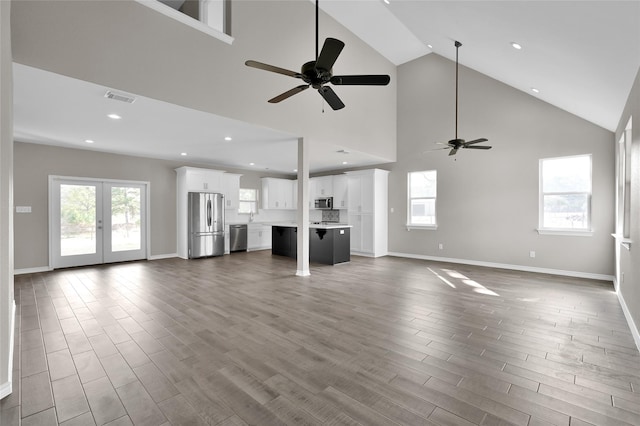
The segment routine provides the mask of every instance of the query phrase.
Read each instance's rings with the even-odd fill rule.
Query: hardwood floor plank
[[[167,420],[161,411],[146,391],[142,384],[137,380],[116,388],[116,391],[134,425],[159,425]]]
[[[103,377],[88,383],[84,383],[83,386],[93,417],[98,425],[102,425],[108,423],[126,415],[126,412],[115,390],[107,377]]]
[[[610,282],[389,257],[371,258],[353,256],[351,262],[337,267],[311,264],[311,277],[295,277],[295,260],[260,251],[193,261],[169,259],[75,268],[15,276],[16,319],[14,394],[0,402],[2,424],[22,416],[24,424],[50,419],[69,425],[108,424],[119,426],[138,424],[311,425],[473,424],[478,425],[640,425],[640,357]],[[473,291],[484,286],[487,295]],[[444,276],[455,288],[440,281]]]

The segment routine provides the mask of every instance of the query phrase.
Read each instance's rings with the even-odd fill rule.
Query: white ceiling
[[[446,1],[390,0],[388,5],[382,0],[320,0],[320,7],[397,66],[431,52],[455,60],[454,40],[461,41],[460,63],[614,132],[640,65],[640,1],[540,1]],[[510,46],[513,41],[524,46],[520,51]],[[531,88],[539,89],[539,93],[532,93]]]
[[[454,40],[461,41],[460,62],[465,65],[610,130],[614,130],[640,64],[640,1],[440,1],[390,0],[388,5],[382,0],[321,0],[320,7],[391,61],[398,65],[432,52],[455,60]],[[14,130],[16,140],[231,167],[292,173],[297,161],[296,144],[297,136],[138,96],[133,105],[103,98],[108,88],[29,67],[14,64]],[[318,171],[376,164],[380,160],[363,153],[340,154],[338,146],[314,147],[310,156],[312,171]],[[109,120],[106,115],[113,112],[121,113],[123,120]],[[509,45],[513,41],[523,44],[523,50],[517,51]],[[531,92],[532,86],[541,91],[537,94]],[[94,144],[86,144],[85,139],[95,140]],[[234,141],[223,140],[230,134]]]
[[[14,63],[14,138],[19,141],[93,150],[234,168],[292,174],[297,166],[297,136],[283,132],[140,96],[131,104],[103,97],[109,88],[31,67]],[[340,152],[341,147],[329,145],[317,146],[310,146],[310,166],[312,171],[332,170],[360,165],[380,164],[381,159],[370,155],[352,151],[347,154]],[[106,116],[113,112],[123,118],[115,121]],[[118,90],[112,90],[118,94],[131,95]],[[227,136],[233,140],[226,141]]]

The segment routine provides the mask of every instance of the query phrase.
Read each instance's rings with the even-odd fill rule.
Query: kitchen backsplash
[[[340,211],[338,210],[323,210],[322,213],[322,221],[325,222],[340,222]]]

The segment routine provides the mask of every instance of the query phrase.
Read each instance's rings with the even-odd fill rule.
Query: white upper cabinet
[[[179,178],[183,174],[187,192],[218,192],[223,193],[223,178],[224,172],[216,170],[204,169],[189,167],[183,167],[176,169]]]
[[[333,194],[334,201],[333,209],[348,209],[348,182],[347,175],[342,175],[337,175],[333,176]]]
[[[292,180],[275,178],[262,178],[262,209],[294,209],[297,207],[294,201],[294,188],[296,181]]]
[[[223,192],[225,195],[225,209],[238,209],[239,204],[239,200],[240,178],[243,175],[228,173],[224,173],[222,177],[223,181]]]
[[[312,178],[309,180],[314,182],[313,191],[313,198],[333,197],[333,176],[324,176]]]

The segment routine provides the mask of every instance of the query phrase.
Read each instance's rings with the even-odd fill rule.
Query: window
[[[434,228],[436,227],[436,200],[437,172],[434,170],[428,171],[412,172],[408,173],[408,213],[407,226]]]
[[[631,202],[631,155],[632,137],[631,133],[632,129],[632,119],[630,118],[619,142],[617,150],[618,158],[617,183],[618,187],[617,202],[617,211],[616,234],[628,239],[630,236],[630,226],[631,212],[630,208]]]
[[[591,203],[591,155],[576,156],[544,159],[540,159],[540,230],[563,231],[590,231],[591,227],[590,209]]]
[[[257,196],[258,190],[254,189],[240,188],[239,193],[239,204],[238,213],[250,214],[251,213],[257,213]]]

